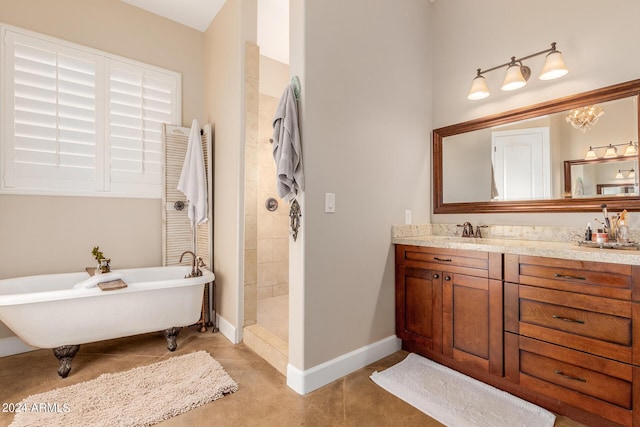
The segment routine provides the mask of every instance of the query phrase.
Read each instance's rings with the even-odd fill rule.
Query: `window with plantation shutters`
[[[0,192],[21,194],[104,195],[123,197],[161,197],[162,175],[162,123],[175,124],[179,122],[180,104],[179,100],[180,74],[14,28],[2,26],[2,97],[0,184]]]
[[[139,187],[141,191],[145,189],[153,190],[156,194],[161,194],[162,152],[162,123],[175,123],[172,99],[176,91],[175,80],[167,79],[165,75],[147,70],[143,70],[118,61],[109,61],[108,69],[109,79],[109,101],[107,105],[109,121],[108,127],[111,187],[118,192],[123,188]]]

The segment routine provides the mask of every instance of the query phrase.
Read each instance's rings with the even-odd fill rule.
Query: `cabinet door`
[[[485,371],[501,376],[503,375],[502,334],[503,325],[502,318],[502,282],[498,280],[443,272],[443,354],[455,360]]]
[[[396,316],[397,336],[403,340],[403,347],[411,351],[420,351],[424,350],[441,354],[442,346],[442,286],[441,273],[436,271],[400,265],[397,272],[396,283]]]

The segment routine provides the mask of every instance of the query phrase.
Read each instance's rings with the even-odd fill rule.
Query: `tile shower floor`
[[[239,384],[239,390],[235,393],[160,423],[158,426],[351,426],[443,426],[436,421],[385,391],[368,379],[374,371],[386,369],[406,357],[407,353],[400,351],[369,365],[304,396],[300,396],[285,385],[287,379],[244,344],[233,345],[219,333],[200,333],[193,327],[182,331],[178,338],[178,350],[172,354],[167,351],[162,333],[147,334],[83,345],[74,360],[72,370],[68,378],[62,379],[57,376],[57,361],[50,350],[41,350],[0,358],[0,403],[18,402],[26,396],[93,379],[103,373],[121,371],[148,364],[176,355],[202,350],[208,351]],[[558,417],[555,427],[576,427],[581,425],[563,417]],[[0,412],[0,426],[8,425],[13,418],[13,414]]]
[[[288,335],[289,309],[288,304],[289,300],[288,295],[281,295],[283,296],[271,297],[258,300],[257,319],[257,323],[265,329],[272,333],[286,342],[288,342]]]

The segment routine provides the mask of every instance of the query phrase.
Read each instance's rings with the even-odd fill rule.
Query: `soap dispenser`
[[[590,221],[587,225],[585,233],[585,241],[592,241],[592,231]]]

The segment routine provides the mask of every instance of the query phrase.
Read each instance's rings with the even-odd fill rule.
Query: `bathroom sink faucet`
[[[184,251],[180,257],[179,262],[182,262],[185,254],[189,254],[192,255],[192,265],[191,263],[192,268],[189,274],[184,277],[188,278],[193,277],[198,277],[202,276],[202,272],[199,267],[205,267],[202,257],[197,256],[191,251]]]
[[[474,233],[472,224],[469,221],[465,222],[461,225],[457,225],[457,227],[462,227],[462,237],[474,237]]]
[[[457,225],[457,227],[462,227],[462,237],[477,238],[481,238],[482,236],[481,229],[486,227],[487,229],[488,225],[476,226],[474,233],[474,228],[471,223],[467,221],[468,222],[465,222],[461,225]]]

